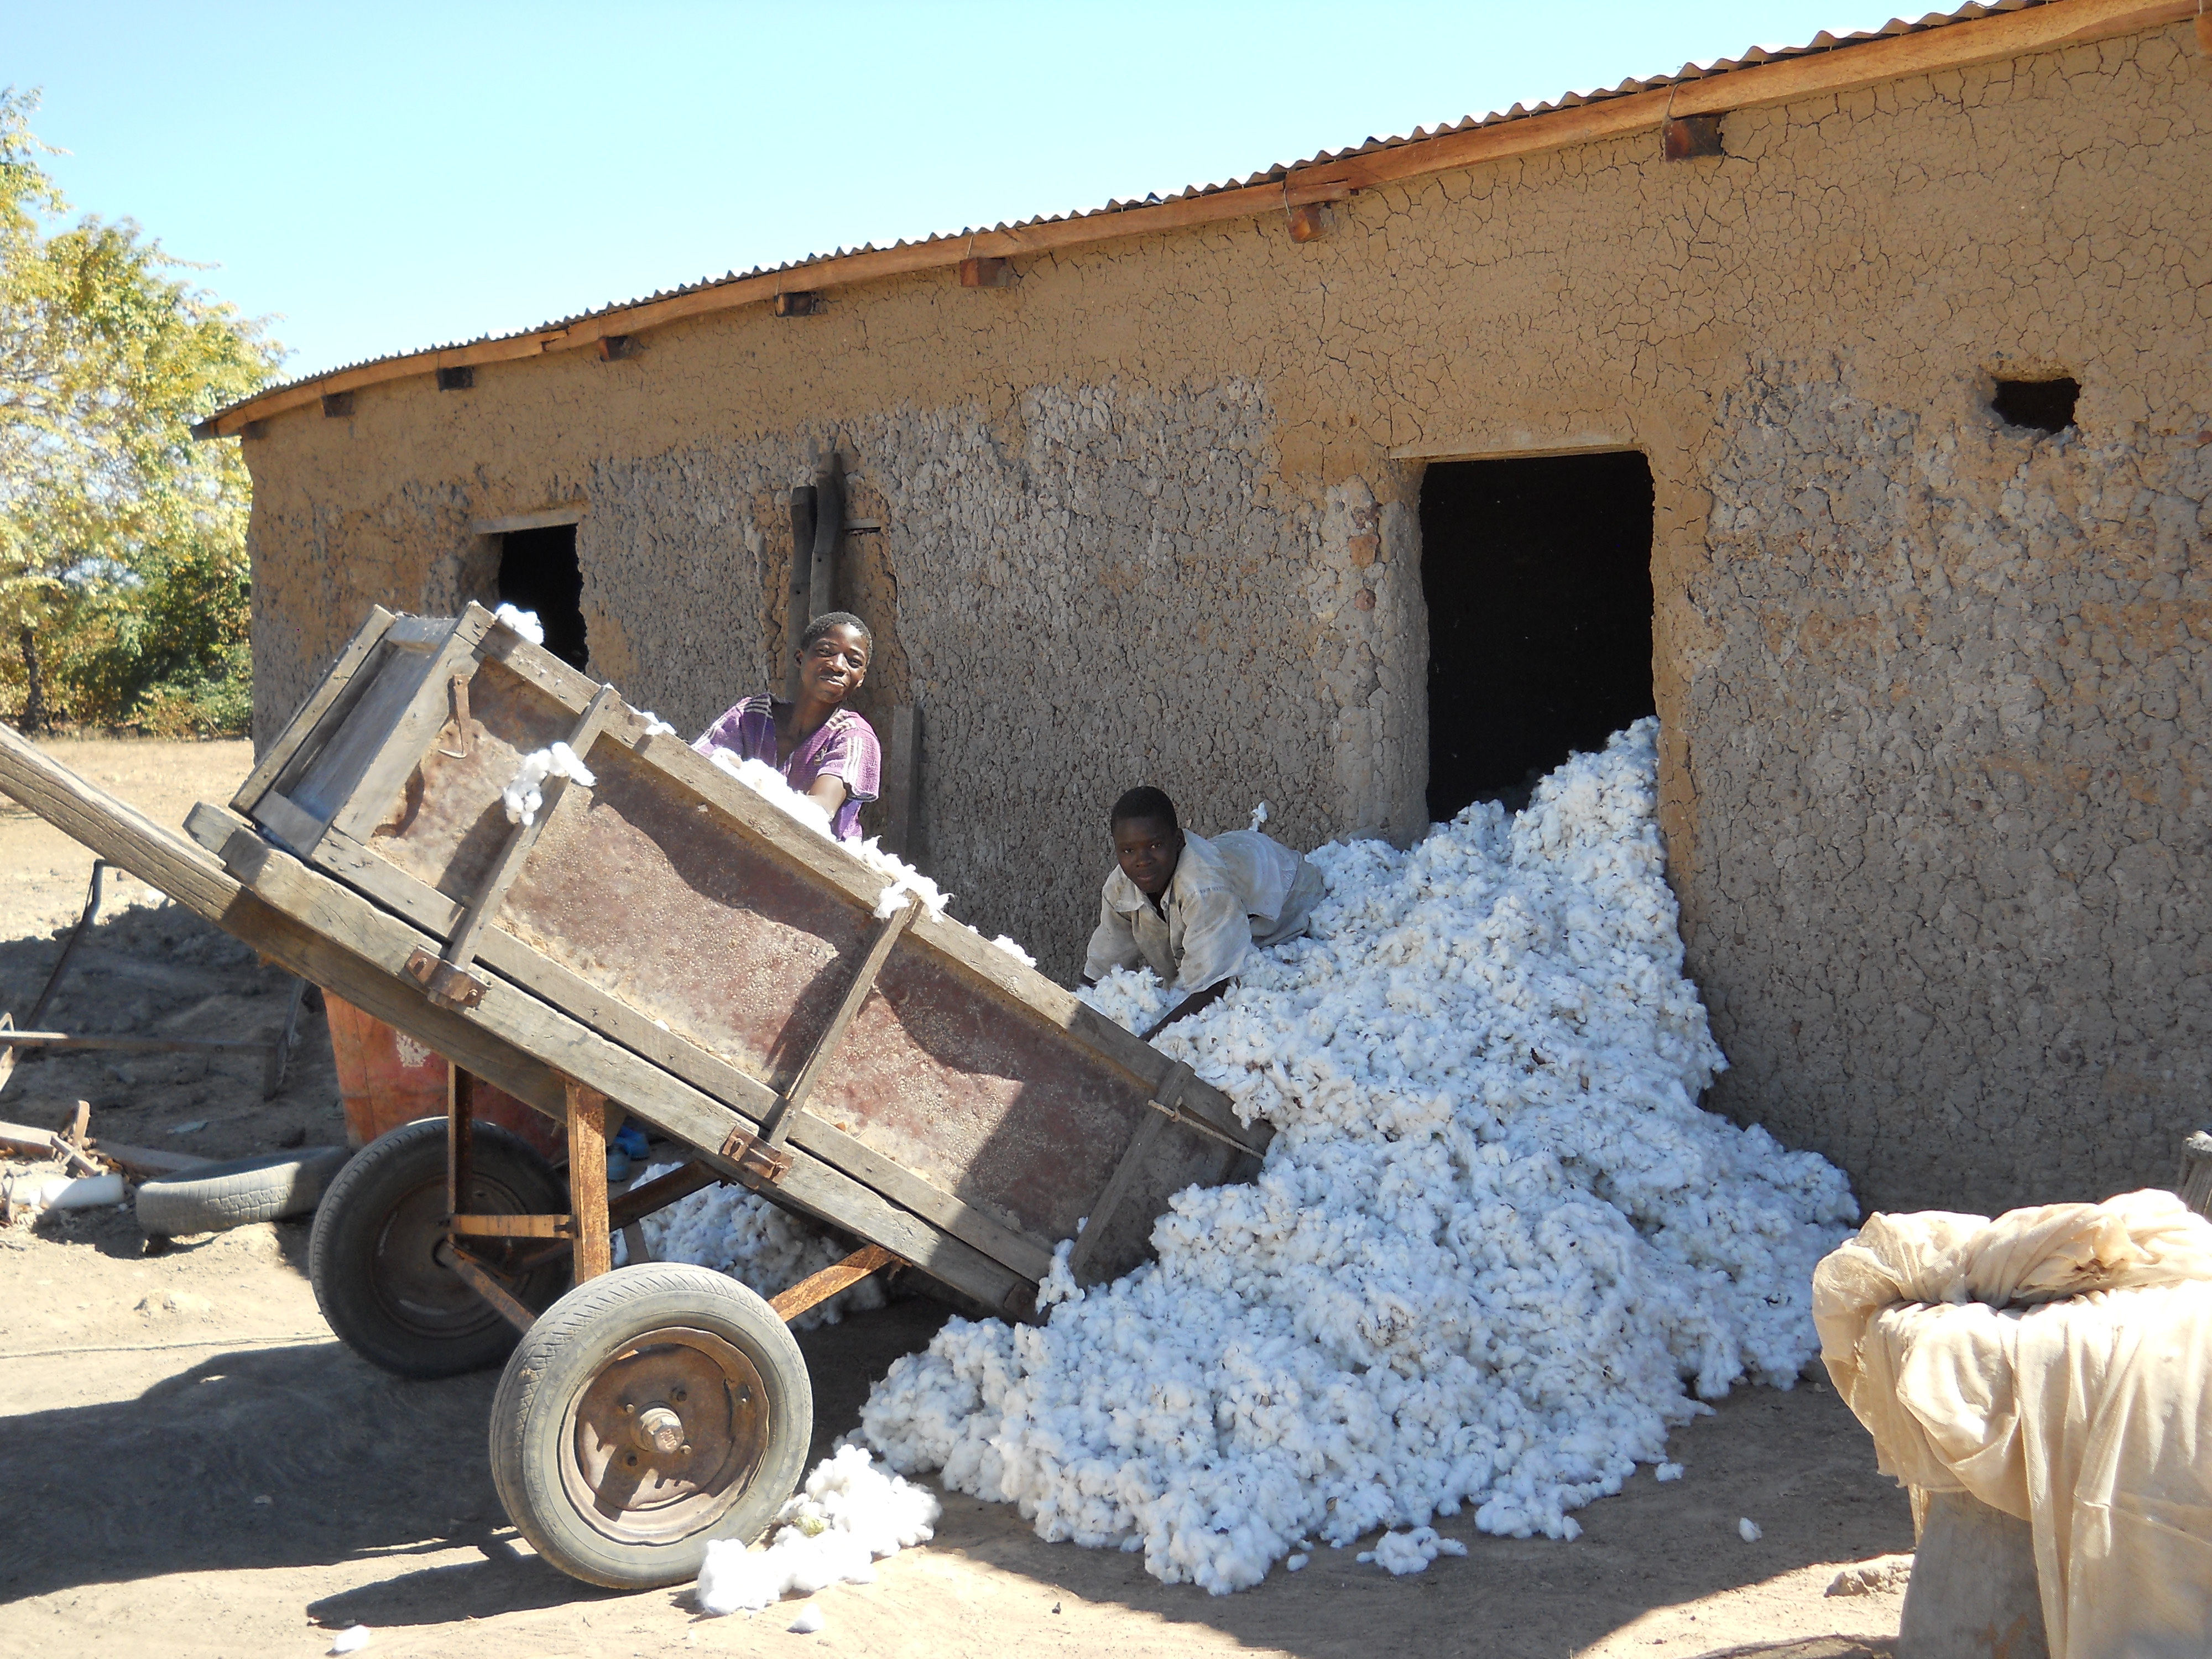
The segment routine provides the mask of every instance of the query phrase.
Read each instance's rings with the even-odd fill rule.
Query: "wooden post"
[[[2181,1168],[2175,1189],[2187,1207],[2196,1213],[2212,1220],[2212,1134],[2201,1130],[2188,1136],[2185,1141]]]
[[[605,1095],[572,1079],[564,1079],[567,1099],[570,1195],[575,1285],[611,1272],[611,1263],[606,1170]]]
[[[817,468],[814,481],[814,524],[808,620],[838,609],[836,596],[838,556],[844,530],[841,461],[833,445]]]
[[[919,708],[915,704],[899,704],[891,711],[890,741],[882,781],[882,794],[885,808],[885,827],[880,843],[895,856],[911,862],[917,862],[919,846],[918,824],[920,750]]]
[[[790,493],[789,504],[793,540],[793,554],[787,616],[787,624],[785,643],[786,702],[796,702],[799,690],[799,671],[796,654],[800,637],[811,617],[808,611],[811,591],[812,550],[815,538],[816,491],[811,484],[794,488]]]
[[[472,1114],[474,1076],[459,1066],[449,1063],[448,1098],[448,1152],[447,1213],[455,1217],[466,1212],[472,1182],[473,1120]]]

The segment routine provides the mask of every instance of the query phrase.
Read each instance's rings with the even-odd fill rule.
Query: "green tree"
[[[0,89],[0,635],[14,650],[3,675],[21,686],[19,724],[33,732],[50,724],[59,700],[80,720],[154,720],[172,729],[240,729],[250,694],[245,541],[251,485],[235,441],[195,443],[191,425],[268,382],[283,355],[259,325],[176,273],[189,270],[129,220],[60,222],[69,204],[38,160],[50,153],[29,129],[38,94]]]

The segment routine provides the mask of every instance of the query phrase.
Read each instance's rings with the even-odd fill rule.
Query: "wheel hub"
[[[674,1455],[685,1448],[684,1425],[679,1414],[664,1405],[656,1404],[638,1413],[632,1437],[638,1449],[665,1457]]]
[[[562,1437],[562,1484],[579,1515],[604,1535],[624,1543],[673,1541],[707,1527],[740,1498],[760,1461],[768,1440],[765,1387],[753,1362],[724,1339],[700,1328],[671,1326],[644,1333],[603,1365],[571,1401]]]

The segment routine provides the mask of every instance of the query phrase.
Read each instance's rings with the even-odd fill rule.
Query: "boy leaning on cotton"
[[[1182,1000],[1142,1035],[1147,1041],[1170,1024],[1210,1005],[1231,988],[1250,949],[1291,939],[1306,930],[1311,912],[1326,891],[1321,872],[1304,858],[1254,829],[1206,838],[1183,831],[1170,799],[1156,787],[1127,790],[1115,804],[1109,819],[1116,867],[1103,884],[1100,921],[1089,942],[1082,982],[1091,986],[1111,970],[1148,963]]]

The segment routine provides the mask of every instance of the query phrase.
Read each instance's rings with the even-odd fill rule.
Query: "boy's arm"
[[[1144,959],[1127,915],[1115,908],[1102,892],[1100,921],[1089,941],[1082,978],[1084,985],[1093,986],[1106,974],[1116,969],[1138,966]]]
[[[1211,1005],[1224,995],[1237,983],[1233,976],[1218,981],[1210,987],[1188,996],[1140,1035],[1147,1042],[1167,1026]]]

